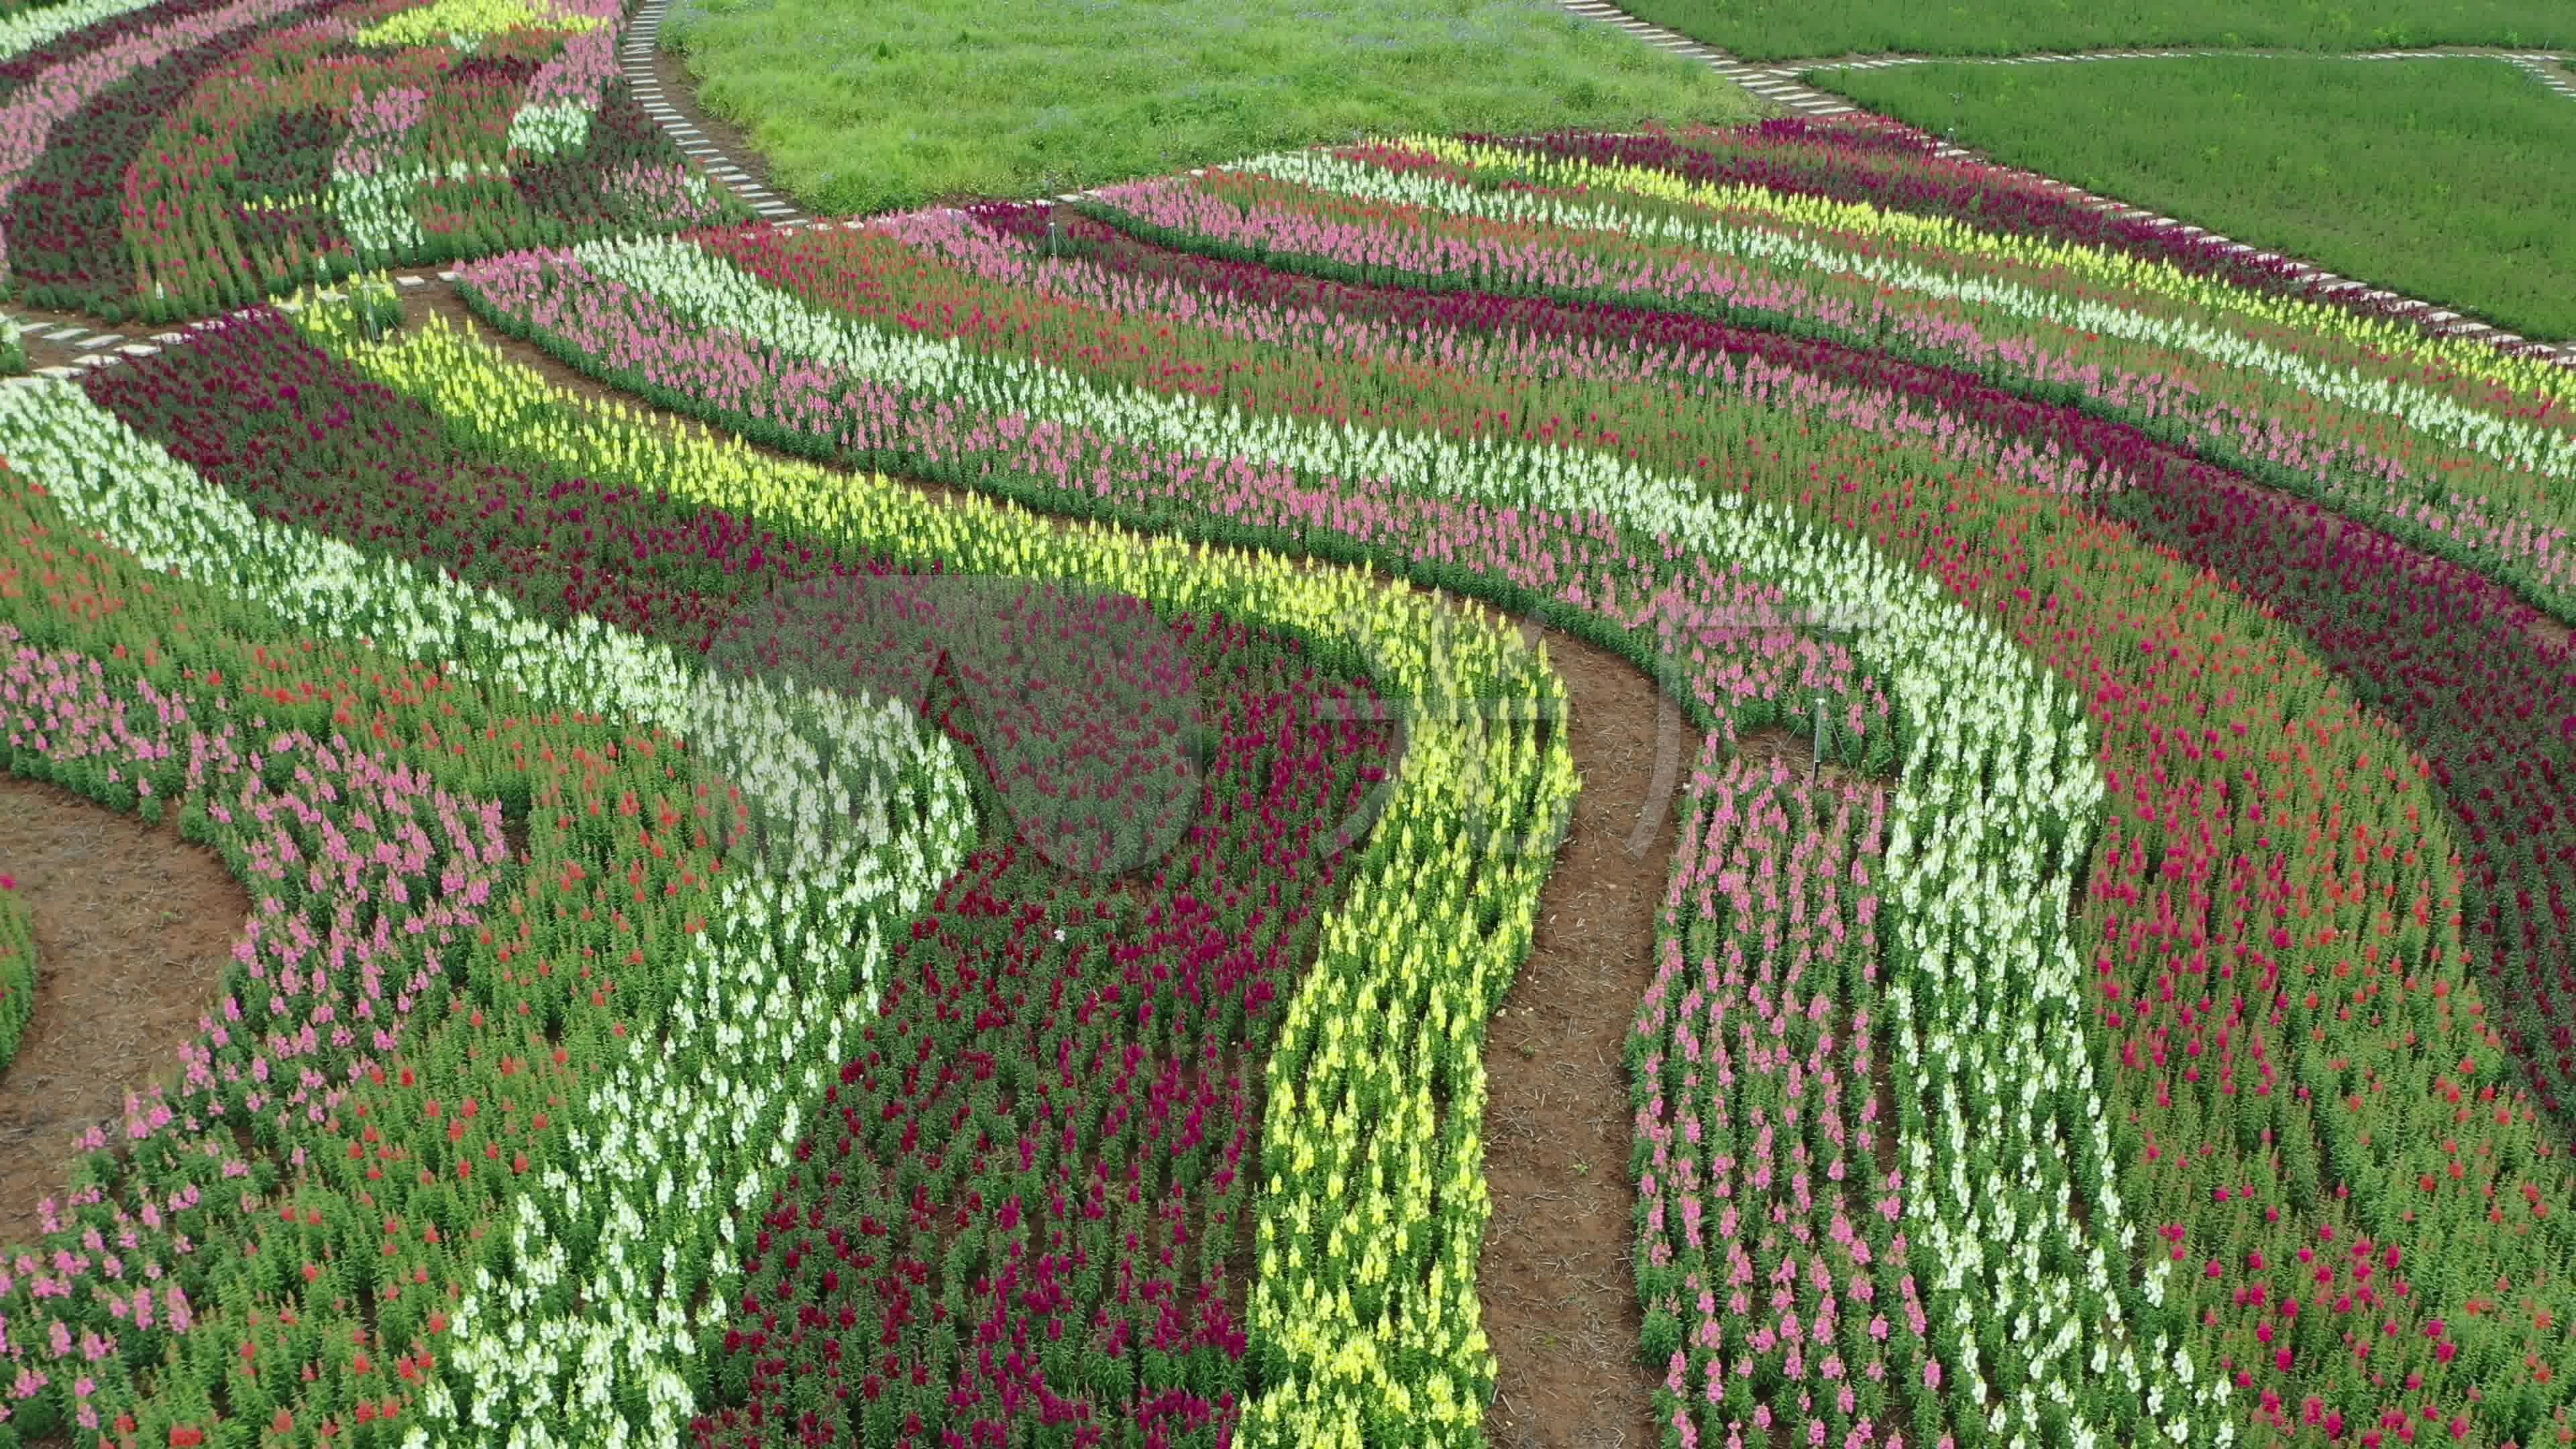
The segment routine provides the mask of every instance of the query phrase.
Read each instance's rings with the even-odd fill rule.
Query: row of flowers
[[[7,218],[6,270],[18,295],[42,305],[160,321],[238,305],[369,265],[425,263],[587,235],[720,221],[744,215],[732,193],[693,168],[634,99],[614,60],[620,0],[461,4],[443,0],[240,0],[222,10],[167,4],[131,18],[159,23],[128,33],[117,23],[64,33],[24,57],[30,73],[0,94],[0,214]]]
[[[1738,759],[1693,781],[1658,935],[1656,970],[1629,1042],[1638,1172],[1638,1279],[1647,1359],[1664,1370],[1656,1408],[1669,1442],[1693,1447],[1732,1428],[1874,1443],[1912,1428],[1936,1441],[1942,1432],[1939,1363],[1924,1352],[1931,1323],[1911,1268],[1896,1129],[1880,1091],[1886,1072],[1876,888],[1884,865],[1887,793],[1866,783],[1807,784],[1779,758],[1766,764]]]
[[[2523,339],[2450,335],[2405,312],[2396,297],[2356,284],[2331,289],[2300,262],[2218,239],[2199,227],[2164,224],[2086,199],[2062,186],[1952,149],[1942,139],[1888,118],[1855,114],[1830,118],[1788,117],[1751,125],[1631,133],[1563,132],[1531,137],[1470,137],[1543,154],[1631,165],[1726,189],[1730,205],[1791,224],[1810,223],[1849,233],[1878,233],[1972,257],[1977,253],[2071,282],[2098,280],[2240,314],[2297,336],[2328,338],[2427,363],[2446,373],[2500,374],[2521,388],[2564,397],[2566,377]]]
[[[1736,190],[1704,187],[1669,172],[1428,138],[1345,153],[1285,153],[1199,176],[1110,188],[1091,208],[1151,237],[1179,237],[1281,266],[1429,287],[1521,291],[1667,308],[1810,335],[1965,370],[2038,398],[2073,403],[2474,561],[2545,602],[2576,599],[2562,481],[2576,464],[2563,375],[2489,351],[2486,370],[2453,372],[2323,330],[2305,330],[2111,281],[2021,264],[2009,254],[1946,250],[1882,222],[1845,231],[1735,207]]]

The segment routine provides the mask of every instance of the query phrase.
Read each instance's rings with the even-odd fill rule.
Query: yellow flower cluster
[[[436,44],[455,38],[481,38],[493,34],[538,27],[579,31],[595,29],[607,23],[598,17],[556,12],[550,7],[527,0],[434,0],[403,12],[358,33],[353,39],[360,46],[385,47]]]
[[[2055,272],[2131,292],[2158,296],[2310,336],[2322,336],[2492,381],[2537,396],[2576,401],[2566,369],[2501,352],[2481,341],[2431,334],[2410,323],[2361,315],[2339,307],[2257,291],[2186,271],[2166,260],[2037,236],[1984,231],[1950,218],[1886,210],[1874,205],[1772,190],[1751,184],[1711,185],[1664,170],[1545,156],[1442,137],[1413,136],[1400,143],[1458,165],[1533,176],[1551,185],[1615,192],[1741,217],[1807,240],[1829,243],[1857,236],[2013,267]]]
[[[253,197],[238,203],[244,213],[276,212],[317,208],[323,204],[323,194],[316,192],[302,192],[270,197]]]
[[[1563,729],[1564,688],[1544,656],[1486,612],[1369,573],[1086,525],[1060,527],[1016,506],[973,497],[943,501],[896,481],[767,456],[704,427],[666,426],[623,404],[595,405],[556,389],[466,332],[439,323],[382,341],[363,341],[348,308],[307,305],[297,314],[310,334],[377,380],[428,405],[456,430],[609,482],[632,484],[879,555],[982,573],[1069,579],[1125,591],[1167,609],[1214,609],[1358,650],[1408,726],[1395,789],[1360,858],[1346,903],[1324,926],[1315,969],[1289,1003],[1270,1065],[1251,1331],[1268,1390],[1246,1410],[1244,1445],[1476,1444],[1495,1373],[1474,1285],[1489,1207],[1482,1151],[1484,1026],[1530,946],[1540,888],[1578,787]]]

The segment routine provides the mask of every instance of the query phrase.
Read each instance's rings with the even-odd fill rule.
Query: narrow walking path
[[[700,112],[687,86],[685,67],[660,51],[660,34],[670,0],[641,0],[620,42],[620,66],[639,102],[685,154],[728,187],[762,219],[777,221],[801,218],[806,214],[790,197],[770,187],[765,166],[749,154],[748,139],[736,129]]]

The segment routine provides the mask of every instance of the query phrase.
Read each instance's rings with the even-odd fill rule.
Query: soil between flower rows
[[[1632,1262],[1637,1189],[1630,1172],[1631,1113],[1624,1045],[1654,970],[1654,921],[1675,852],[1679,772],[1697,755],[1698,739],[1637,669],[1608,652],[1551,631],[1545,645],[1570,695],[1569,743],[1582,781],[1568,837],[1544,887],[1536,941],[1488,1035],[1487,1179],[1494,1206],[1479,1275],[1485,1329],[1499,1361],[1498,1396],[1485,1421],[1495,1449],[1642,1449],[1657,1442],[1651,1375],[1640,1360],[1642,1317]],[[1658,776],[1658,756],[1667,751],[1673,768]]]

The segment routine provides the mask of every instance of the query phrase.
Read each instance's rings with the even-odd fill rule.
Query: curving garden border
[[[1946,61],[1991,64],[2045,64],[2120,59],[2216,57],[2222,55],[2311,54],[2266,50],[2160,49],[2044,53],[2011,57],[1898,56],[1815,58],[1756,64],[1637,17],[1606,0],[1559,0],[1570,13],[1611,24],[1662,50],[1703,62],[1755,94],[1799,114],[1820,117],[1869,114],[1846,99],[1801,82],[1800,74],[1823,68],[1868,69]],[[2436,335],[2484,340],[2500,350],[2576,369],[2576,339],[2554,344],[2535,341],[2434,304],[2345,277],[2293,258],[2286,270],[2322,298],[2359,289],[2363,299],[2388,304],[2391,314]],[[2030,181],[2090,207],[2269,262],[2280,256],[2195,225],[2020,168],[2004,166],[1967,148],[1944,143],[1933,154],[1948,159],[1967,158]],[[2554,92],[2576,101],[2576,79],[2551,67],[2568,59],[2549,52],[2447,48],[2363,52],[2340,57],[2357,60],[2396,60],[2475,55],[2502,60],[2528,72]]]

